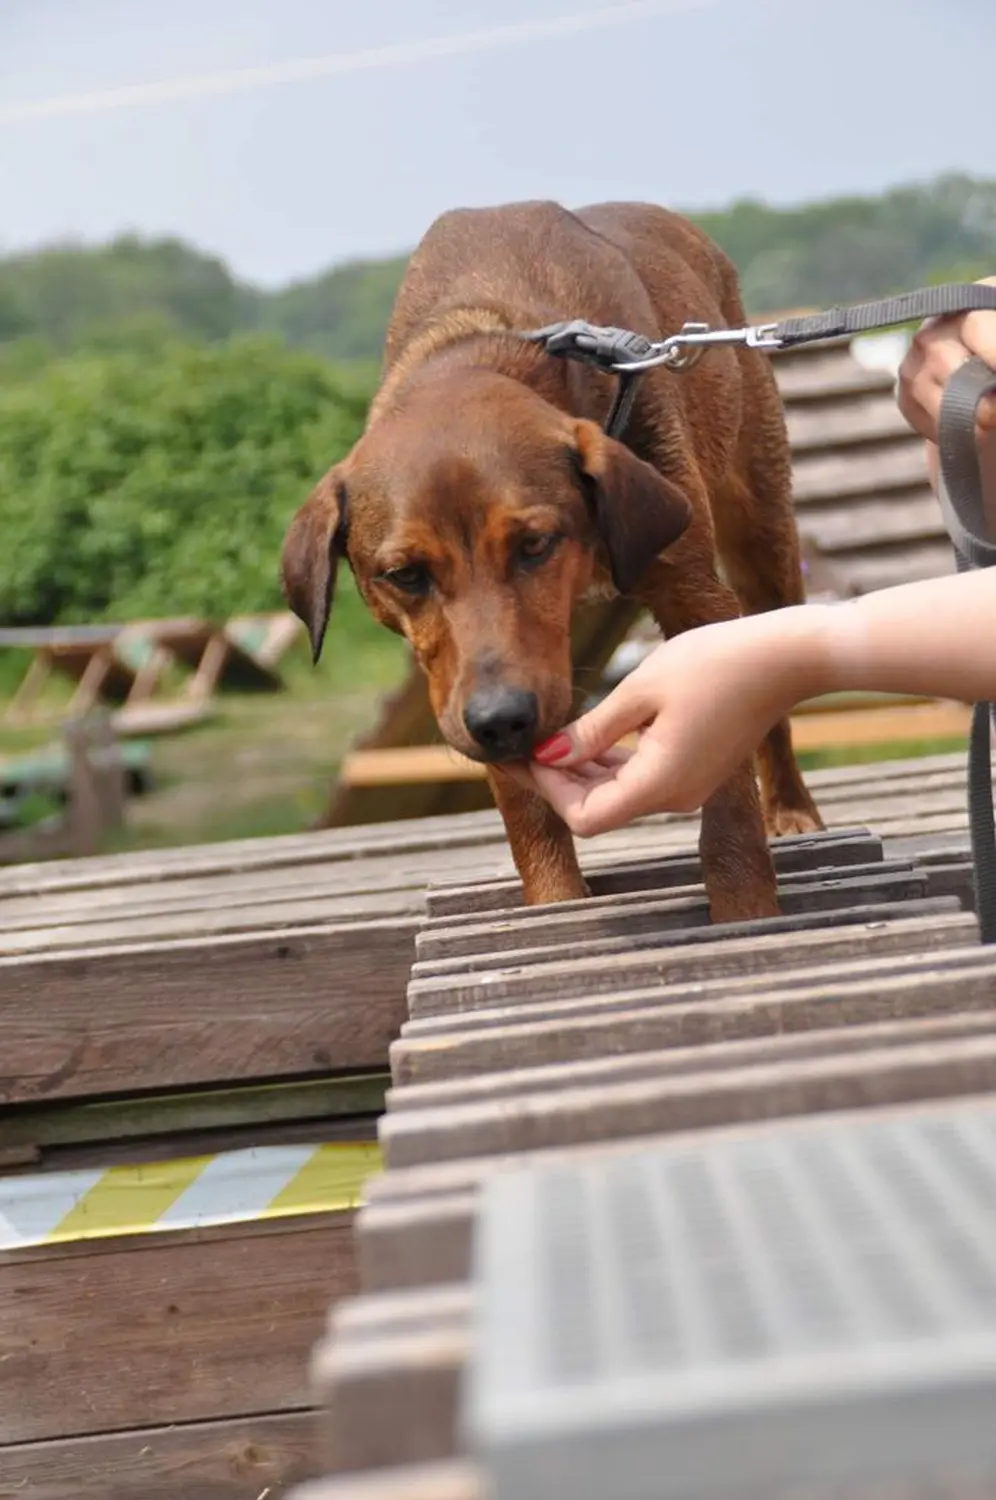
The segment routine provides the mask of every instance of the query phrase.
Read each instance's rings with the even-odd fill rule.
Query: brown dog
[[[599,371],[558,359],[518,335],[572,317],[661,338],[691,320],[732,327],[745,322],[734,268],[702,232],[678,216],[650,205],[602,204],[573,214],[550,202],[446,213],[431,227],[410,261],[387,332],[384,375],[363,435],[346,459],[327,474],[291,523],[282,558],[287,602],[309,627],[315,658],[322,648],[339,557],[345,557],[374,616],[407,638],[428,679],[432,705],[447,742],[485,764],[530,904],[586,895],[570,832],[545,803],[502,772],[501,762],[524,758],[570,718],[573,700],[570,635],[571,612],[583,601],[625,592],[647,605],[666,635],[736,615],[799,602],[803,594],[784,420],[768,357],[747,349],[713,348],[687,373],[653,370],[642,377],[623,445],[602,432],[616,382]],[[700,847],[713,921],[742,920],[778,912],[774,871],[765,835],[812,831],[822,824],[797,769],[787,723],[779,723],[759,750],[764,816],[751,764],[746,764],[705,804]],[[717,550],[728,582],[717,575]]]

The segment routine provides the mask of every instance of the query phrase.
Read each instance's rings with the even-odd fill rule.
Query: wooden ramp
[[[507,877],[468,880],[456,872],[430,889],[407,993],[408,1018],[391,1050],[392,1085],[378,1133],[387,1170],[371,1181],[356,1223],[361,1295],[334,1307],[310,1365],[326,1479],[294,1490],[294,1500],[486,1500],[486,1476],[461,1440],[462,1381],[475,1357],[473,1245],[481,1189],[497,1175],[522,1164],[579,1160],[667,1137],[704,1138],[715,1131],[788,1131],[808,1115],[931,1109],[939,1102],[991,1093],[996,1083],[996,953],[978,946],[964,812],[965,772],[962,756],[817,772],[809,780],[831,829],[823,835],[786,840],[775,846],[784,917],[756,924],[709,927],[691,818],[654,819],[591,844],[586,862],[593,901],[524,910],[517,881]]]
[[[894,401],[892,372],[868,367],[857,355],[865,345],[842,343],[804,347],[773,356],[791,442],[797,517],[806,555],[810,596],[843,597],[952,571],[953,559],[937,503],[928,485],[922,443],[903,421]],[[384,706],[379,721],[345,759],[322,821],[324,827],[463,811],[490,805],[490,796],[481,774],[441,744],[421,677],[415,670]],[[603,608],[577,628],[574,656],[580,685],[593,692],[616,649],[631,632],[639,613],[620,602]],[[965,717],[943,705],[920,705],[925,711],[910,721],[904,709],[882,697],[874,705],[875,715],[855,723],[853,743],[899,744],[922,733],[961,733]],[[840,744],[844,721],[817,713],[802,726],[799,742],[816,749]]]

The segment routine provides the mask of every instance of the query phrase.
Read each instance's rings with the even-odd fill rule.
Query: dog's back
[[[583,318],[591,322],[627,326],[654,338],[676,330],[687,319],[720,323],[742,318],[734,267],[702,231],[676,213],[648,204],[606,203],[572,212],[553,202],[537,201],[494,208],[453,210],[436,219],[411,257],[387,332],[385,364],[390,370],[416,336],[422,337],[429,326],[460,311],[489,312],[508,327],[525,327],[564,318]]]

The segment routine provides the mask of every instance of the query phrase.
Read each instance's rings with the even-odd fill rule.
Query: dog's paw
[[[793,835],[809,834],[823,831],[825,826],[815,808],[808,810],[800,808],[777,807],[765,809],[765,826],[768,839],[775,839]]]

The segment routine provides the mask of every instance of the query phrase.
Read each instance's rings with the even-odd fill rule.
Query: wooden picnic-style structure
[[[210,713],[215,693],[222,685],[274,692],[282,687],[278,661],[301,632],[301,624],[288,610],[237,616],[219,623],[195,616],[111,624],[0,628],[0,648],[31,652],[27,671],[5,708],[4,721],[15,726],[40,721],[39,696],[51,676],[62,677],[74,683],[72,694],[62,713],[70,719],[83,718],[97,708],[106,708],[117,735],[144,735],[174,731],[198,723]],[[163,689],[171,669],[180,675],[180,686],[172,692]]]

